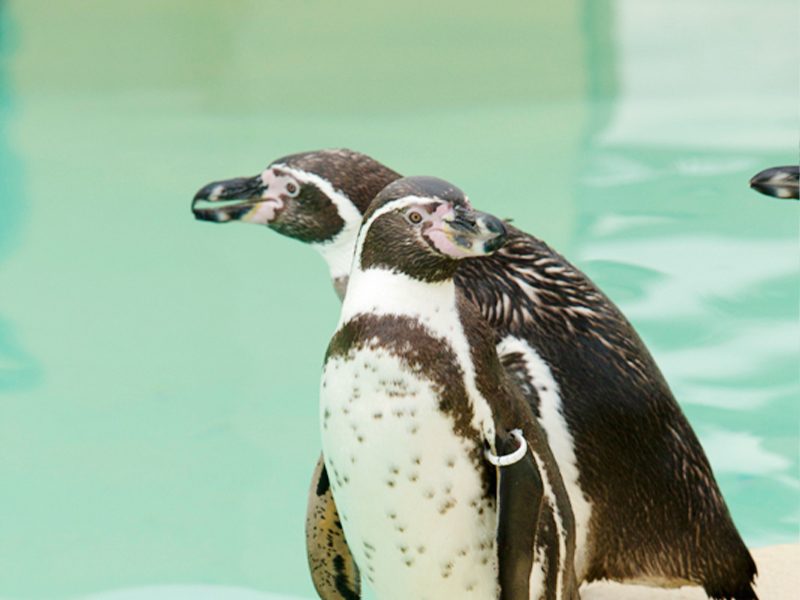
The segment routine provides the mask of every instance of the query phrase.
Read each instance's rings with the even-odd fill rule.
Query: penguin
[[[796,165],[769,168],[758,173],[751,178],[749,183],[751,188],[763,194],[783,199],[800,199],[800,166]]]
[[[710,598],[744,600],[756,598],[752,585],[757,569],[731,518],[702,447],[649,352],[624,315],[589,278],[541,240],[507,224],[507,242],[492,255],[460,263],[453,280],[491,325],[503,367],[518,385],[547,435],[572,504],[576,531],[575,572],[579,582],[605,579],[663,587],[701,585]],[[318,221],[325,241],[316,243],[330,267],[335,289],[341,296],[347,285],[347,268],[333,261],[324,243],[352,249],[368,196],[401,176],[362,154],[346,150],[324,150],[287,156],[272,163],[265,172],[289,173],[298,187],[313,186],[314,198],[323,190],[317,180],[336,181],[323,189],[334,189],[323,205],[346,206],[337,220]],[[322,598],[358,598],[358,591],[348,575],[359,577],[346,544],[331,547],[327,542],[337,532],[314,526],[316,513],[326,514],[333,499],[326,487],[312,483],[309,499],[307,546],[315,585]],[[211,183],[198,192],[192,205],[197,219],[226,222],[248,214],[271,193],[258,186],[243,193],[236,179]],[[299,220],[307,224],[312,213],[283,193],[273,221]],[[267,225],[292,237],[292,224]],[[217,208],[219,198],[234,204]]]
[[[400,178],[399,174],[366,155],[346,149],[332,149],[323,151],[293,154],[275,160],[259,175],[209,183],[196,193],[192,205],[192,212],[198,220],[220,223],[244,222],[267,226],[281,234],[311,245],[323,256],[328,266],[334,289],[340,300],[344,297],[356,235],[369,204],[386,185]],[[328,475],[321,456],[314,471],[308,495],[305,530],[308,565],[313,584],[319,596],[326,600],[357,600],[360,596],[360,575],[343,535],[341,524],[331,492]],[[355,180],[349,177],[354,173],[359,174]]]
[[[363,218],[338,327],[326,352],[320,395],[320,418],[325,464],[347,542],[360,569],[380,600],[459,598],[525,600],[578,598],[574,570],[574,527],[568,497],[542,428],[500,363],[490,327],[455,285],[454,276],[459,262],[493,253],[506,239],[505,227],[498,218],[471,210],[459,188],[437,178],[416,177],[399,179],[380,192]]]

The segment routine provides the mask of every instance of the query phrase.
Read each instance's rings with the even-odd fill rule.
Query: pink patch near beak
[[[255,224],[266,225],[273,221],[276,215],[277,211],[283,208],[284,202],[279,198],[270,198],[270,199],[260,202],[239,220]]]
[[[433,244],[442,254],[458,259],[474,255],[470,250],[457,245],[451,240],[446,230],[448,227],[445,217],[454,217],[454,212],[453,207],[449,204],[441,204],[428,219],[431,225],[424,233],[430,240]]]
[[[444,231],[437,229],[430,229],[425,233],[431,240],[436,248],[443,254],[458,259],[474,255],[466,249],[453,243]]]
[[[276,167],[269,167],[260,176],[265,189],[262,195],[263,201],[256,204],[239,220],[254,224],[267,225],[275,219],[277,212],[284,208],[286,198],[293,198],[301,184],[293,177],[285,173]],[[289,193],[289,185],[294,186],[293,193]]]

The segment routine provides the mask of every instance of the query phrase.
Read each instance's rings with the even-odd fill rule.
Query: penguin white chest
[[[476,442],[455,434],[453,420],[439,409],[439,398],[434,385],[386,350],[375,347],[328,359],[324,369],[320,407],[323,450],[329,478],[349,546],[361,572],[381,600],[459,598],[496,599],[498,593],[496,567],[496,512],[494,502],[485,496],[482,474],[475,462]]]

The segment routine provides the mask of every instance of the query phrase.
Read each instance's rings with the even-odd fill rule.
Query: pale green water
[[[216,584],[311,598],[302,535],[306,486],[318,449],[316,414],[319,366],[339,308],[321,260],[310,250],[258,227],[196,224],[188,211],[192,193],[210,179],[254,173],[285,152],[344,145],[372,154],[403,173],[440,175],[463,186],[474,202],[543,237],[582,267],[620,304],[646,339],[705,445],[734,516],[749,545],[798,540],[798,441],[800,437],[798,204],[757,196],[745,184],[754,171],[797,159],[797,5],[790,0],[597,0],[464,6],[464,2],[416,2],[393,6],[348,2],[133,2],[0,0],[0,512],[0,597],[62,598],[162,584]],[[118,598],[198,597],[172,587],[173,593],[131,592]]]

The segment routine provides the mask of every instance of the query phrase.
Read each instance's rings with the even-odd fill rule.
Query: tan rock
[[[753,549],[752,553],[758,567],[759,575],[757,582],[757,590],[760,600],[793,600],[800,599],[800,544],[792,544]],[[581,600],[708,600],[701,587],[684,587],[671,590],[667,590],[635,585],[625,585],[608,582],[598,582],[581,587]]]

